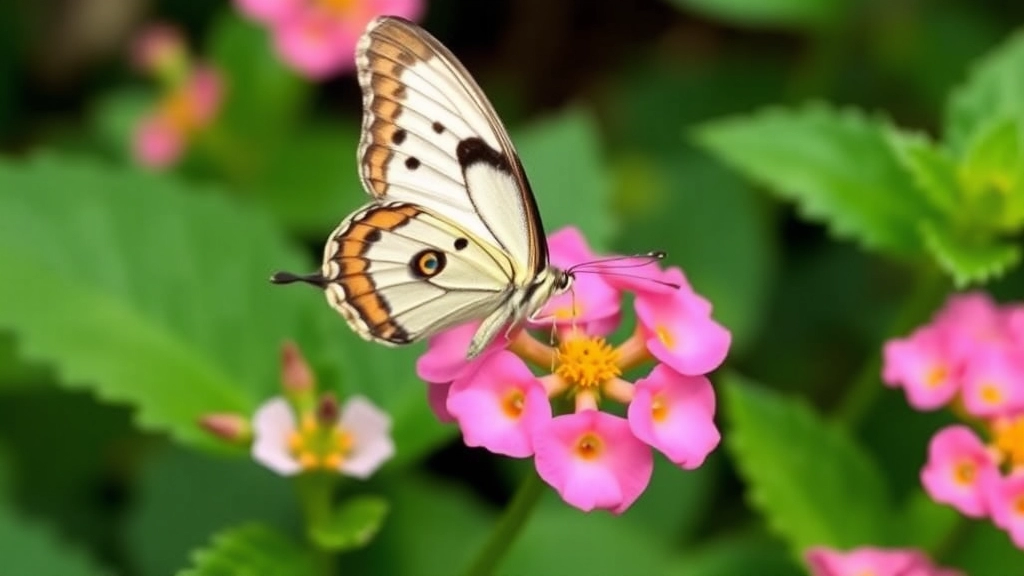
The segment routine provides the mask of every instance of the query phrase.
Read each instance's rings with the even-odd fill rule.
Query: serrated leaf
[[[805,29],[821,28],[835,23],[846,14],[850,0],[669,0],[669,2],[683,9],[689,9],[730,24],[754,27],[767,27]]]
[[[113,574],[106,569],[101,567],[82,551],[62,541],[40,524],[17,517],[9,508],[0,505],[0,541],[3,551],[3,573],[14,575],[49,576],[96,576]]]
[[[310,535],[316,544],[325,549],[341,552],[365,546],[371,542],[380,529],[389,510],[389,504],[384,498],[373,496],[357,496],[342,502],[333,512],[331,517],[326,523],[312,527]]]
[[[266,279],[274,267],[305,267],[268,218],[206,190],[195,190],[182,183],[133,170],[115,169],[60,157],[44,157],[25,163],[0,161],[0,213],[5,214],[5,226],[0,227],[0,266],[13,281],[0,283],[0,301],[18,304],[0,306],[0,327],[16,333],[20,354],[29,361],[44,361],[54,367],[63,385],[89,389],[105,400],[132,404],[142,428],[170,433],[174,438],[195,445],[220,446],[199,429],[195,420],[207,412],[230,411],[249,413],[258,401],[275,393],[279,377],[278,350],[283,339],[307,340],[312,329],[309,314],[322,311],[292,292],[272,287]],[[312,347],[307,353],[319,360],[320,350]]]
[[[871,543],[882,545],[887,539],[890,499],[881,471],[864,449],[853,440],[845,429],[827,423],[802,401],[785,397],[732,375],[725,386],[726,410],[733,434],[727,436],[727,446],[748,486],[747,498],[765,517],[770,527],[787,541],[796,558],[809,546],[822,545],[843,549]]]
[[[779,196],[796,202],[805,218],[826,224],[837,236],[856,239],[868,247],[896,254],[918,254],[923,248],[917,229],[921,222],[934,218],[937,214],[900,164],[887,143],[888,124],[880,120],[866,118],[855,111],[839,111],[823,105],[811,105],[791,110],[772,108],[749,116],[713,121],[700,128],[696,136],[699,142],[733,167]]]
[[[976,134],[991,122],[1007,118],[1021,118],[1024,114],[1020,104],[1024,101],[1024,32],[1018,32],[1011,36],[1001,45],[979,60],[964,84],[953,91],[946,103],[944,125],[946,142],[955,153],[962,154]]]
[[[192,555],[192,568],[177,572],[179,576],[234,576],[245,575],[276,576],[316,576],[320,574],[308,552],[284,535],[267,526],[260,524],[247,524],[223,531],[213,536],[210,546],[196,551]]]
[[[925,224],[920,230],[929,251],[943,269],[952,276],[957,286],[962,287],[972,283],[982,283],[1000,276],[1019,263],[1021,258],[1020,245],[991,238],[963,238],[958,236],[956,232],[947,227]]]
[[[580,110],[571,110],[516,132],[514,140],[536,197],[546,230],[550,233],[564,226],[575,226],[583,232],[592,246],[599,250],[606,249],[616,228],[610,214],[611,196],[611,178],[604,166],[599,145],[600,138],[592,117]]]
[[[911,176],[921,192],[931,203],[934,208],[945,214],[956,214],[961,208],[959,185],[956,164],[946,151],[924,135],[906,132],[891,128],[887,134],[889,143],[899,161]]]
[[[978,129],[968,144],[960,165],[959,173],[972,223],[981,230],[994,231],[1017,232],[1024,221],[1024,152],[1021,140],[1021,122],[1013,118],[1005,118],[999,121],[994,121]]]

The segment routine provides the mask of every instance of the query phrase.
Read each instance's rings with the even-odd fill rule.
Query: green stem
[[[949,283],[941,273],[932,267],[924,267],[919,270],[915,286],[896,314],[886,334],[887,339],[904,335],[923,322],[935,311],[949,291]],[[832,419],[854,428],[869,410],[884,389],[880,382],[881,364],[881,348],[871,354],[870,358],[861,369],[842,402],[836,409]]]
[[[317,471],[301,474],[296,480],[300,501],[305,518],[307,538],[316,528],[330,522],[333,505],[333,490],[337,477],[332,473]],[[336,574],[336,555],[330,551],[320,547],[310,538],[311,547],[315,554],[319,573],[325,576],[331,576]]]
[[[495,526],[487,540],[468,570],[465,572],[466,576],[488,576],[492,574],[516,539],[545,490],[545,484],[535,472],[531,471],[525,475],[512,500]]]

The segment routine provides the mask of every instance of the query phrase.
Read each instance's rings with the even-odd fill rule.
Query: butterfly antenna
[[[329,281],[326,277],[319,273],[314,273],[306,275],[299,275],[288,272],[279,271],[273,274],[270,279],[271,283],[278,284],[289,284],[297,282],[301,282],[316,286],[320,288],[325,288]]]
[[[580,274],[600,274],[604,276],[613,276],[643,280],[674,289],[680,289],[681,285],[671,282],[634,274],[611,272],[598,269],[592,269],[590,270],[580,270],[575,273]]]
[[[616,269],[642,267],[658,262],[666,257],[665,251],[654,251],[645,253],[629,255],[614,256],[577,264],[569,268],[567,272],[571,273],[582,270],[586,268],[592,268],[600,270],[609,269]],[[617,264],[615,262],[631,261],[627,263]]]

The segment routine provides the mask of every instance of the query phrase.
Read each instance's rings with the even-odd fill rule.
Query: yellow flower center
[[[347,15],[353,11],[357,4],[356,0],[316,0],[316,5],[325,11],[334,15],[343,16]]]
[[[924,383],[927,387],[932,388],[938,387],[940,385],[945,381],[948,375],[948,369],[941,363],[930,368],[926,373],[924,377]]]
[[[1012,420],[1007,420],[997,421],[993,426],[992,433],[995,447],[1015,466],[1024,465],[1024,417],[1019,417]]]
[[[954,470],[954,478],[957,483],[963,485],[969,485],[973,483],[976,475],[976,468],[973,463],[967,462],[962,462],[957,464]]]
[[[202,127],[202,122],[192,97],[186,88],[179,88],[169,94],[160,105],[160,114],[179,134],[189,134]]]
[[[1002,402],[1003,398],[1002,390],[994,382],[984,382],[980,388],[980,398],[986,403],[990,405],[997,405]]]
[[[656,422],[662,422],[668,417],[668,408],[662,394],[658,394],[653,397],[651,409],[652,419]]]
[[[620,375],[621,370],[617,363],[618,359],[618,352],[602,338],[596,337],[575,337],[566,340],[559,345],[558,352],[558,365],[554,372],[568,384],[586,388],[596,387],[607,381]]]
[[[518,418],[521,414],[524,408],[525,400],[525,396],[522,390],[517,388],[506,395],[502,403],[502,408],[504,413],[511,418]]]
[[[554,318],[557,320],[568,320],[579,317],[582,313],[582,307],[578,302],[574,302],[567,306],[561,306],[554,311]]]
[[[587,433],[580,437],[576,444],[575,451],[578,456],[585,460],[592,460],[599,458],[604,448],[602,439],[594,433]]]
[[[658,326],[656,329],[656,334],[659,340],[664,346],[670,350],[674,349],[675,345],[675,339],[671,331],[663,326]]]
[[[349,432],[336,425],[326,426],[321,426],[313,414],[305,414],[302,418],[298,429],[292,432],[287,439],[289,450],[298,461],[303,469],[308,470],[319,468],[326,469],[336,469],[340,466],[352,449],[354,444],[354,438]]]

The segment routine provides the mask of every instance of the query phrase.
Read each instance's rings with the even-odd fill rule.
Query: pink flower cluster
[[[286,64],[308,78],[319,80],[354,68],[354,50],[359,37],[370,20],[380,15],[394,15],[416,20],[423,10],[423,0],[235,0],[240,12],[270,28],[278,55]]]
[[[138,120],[133,137],[132,149],[136,160],[142,165],[153,168],[166,168],[176,163],[184,153],[190,141],[213,121],[221,106],[224,90],[224,82],[219,72],[210,66],[191,62],[183,38],[178,30],[168,25],[157,24],[146,29],[137,38],[133,51],[133,62],[140,71],[154,77],[160,84],[164,93],[153,109]]]
[[[976,518],[989,517],[998,526],[1008,532],[1015,545],[1024,549],[1024,304],[1000,306],[982,292],[953,296],[928,324],[919,328],[908,337],[887,342],[884,349],[883,379],[889,386],[902,386],[911,405],[920,410],[932,410],[949,404],[973,426],[958,424],[941,429],[930,441],[927,463],[920,474],[924,488],[934,500],[952,506],[965,515]]]
[[[520,330],[507,341],[501,337],[472,362],[465,359],[468,344],[478,324],[464,325],[434,337],[417,364],[418,375],[427,382],[430,403],[441,420],[458,422],[466,444],[513,457],[533,457],[538,474],[570,504],[583,510],[607,509],[619,514],[627,509],[645,489],[653,472],[653,447],[685,470],[699,467],[721,439],[714,422],[715,394],[706,374],[721,365],[730,346],[731,334],[711,318],[711,304],[692,290],[679,268],[663,270],[651,266],[623,269],[591,267],[592,273],[577,272],[573,290],[552,299],[529,326],[544,338],[535,338],[526,330]],[[566,228],[548,238],[552,264],[562,268],[597,260],[578,230]],[[623,294],[634,293],[635,331],[616,347],[605,340],[620,324]],[[634,383],[624,379],[622,374],[653,360],[657,365]],[[602,410],[611,403],[627,404],[624,417]],[[555,346],[548,343],[553,332],[558,337]],[[537,376],[527,363],[545,374]]]
[[[804,554],[812,576],[963,576],[961,571],[935,566],[925,554],[915,549],[888,549],[865,547],[843,552],[821,547],[816,547],[809,550]]]

